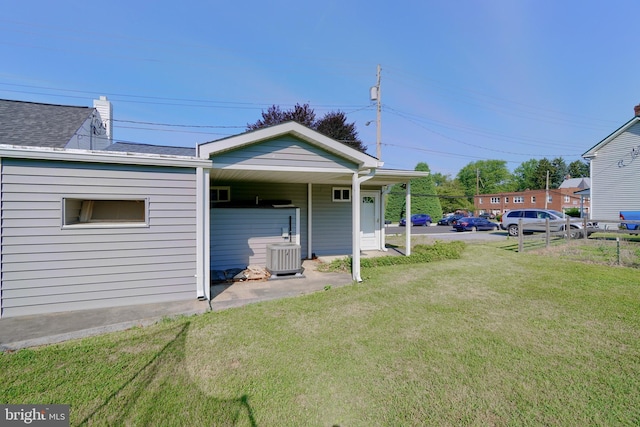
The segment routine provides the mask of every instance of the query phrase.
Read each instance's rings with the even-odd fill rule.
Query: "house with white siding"
[[[614,223],[619,222],[619,211],[640,211],[640,147],[640,104],[634,108],[635,116],[611,134],[584,153],[583,157],[590,162],[590,175],[591,179],[590,198],[590,218],[600,221],[610,220]]]
[[[0,190],[1,206],[0,317],[6,317],[197,298],[210,299],[211,273],[254,265],[268,267],[274,256],[293,256],[304,259],[324,255],[352,255],[354,280],[360,280],[360,254],[362,250],[385,250],[383,195],[390,184],[407,182],[407,209],[410,213],[410,180],[426,174],[418,171],[386,170],[379,160],[294,122],[286,123],[202,144],[193,149],[128,143],[111,143],[111,105],[104,97],[91,108],[0,100]],[[278,250],[289,246],[297,250],[293,252]]]

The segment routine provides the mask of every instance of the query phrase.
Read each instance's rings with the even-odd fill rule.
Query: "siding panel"
[[[313,249],[317,256],[336,255],[351,255],[352,239],[352,206],[350,202],[332,202],[332,186],[326,185],[313,185],[313,227],[312,231],[313,241]]]
[[[640,200],[638,186],[640,179],[640,156],[633,157],[632,150],[640,150],[640,124],[635,124],[599,150],[596,157],[592,160],[591,214],[591,218],[602,220],[611,220],[618,223],[620,210],[640,210]]]
[[[354,170],[354,165],[350,162],[296,138],[289,136],[285,136],[280,138],[250,145],[237,150],[217,155],[213,158],[214,166],[219,167],[226,165],[259,166],[270,166],[277,167],[282,170],[289,167],[323,169],[337,169]]]
[[[195,169],[156,167],[15,159],[4,158],[2,165],[2,317],[186,299],[195,297],[196,249],[196,196]],[[141,227],[98,226],[62,227],[62,201],[64,197],[81,198],[109,198],[130,197],[149,200],[149,225]]]
[[[289,228],[289,217],[292,216],[292,233],[296,235],[295,224],[295,209],[291,208],[274,209],[262,208],[219,208],[211,210],[211,270],[225,270],[231,268],[244,268],[250,265],[266,266],[266,245],[273,243],[281,243],[285,241],[282,237],[282,228]]]

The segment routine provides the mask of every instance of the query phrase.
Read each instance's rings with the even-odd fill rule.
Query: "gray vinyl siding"
[[[289,228],[289,217],[292,216],[292,235],[296,234],[295,208],[213,208],[211,212],[211,270],[226,270],[232,268],[245,268],[250,265],[264,267],[266,266],[266,249],[268,244],[289,242],[282,237],[282,228]]]
[[[196,188],[195,169],[26,160],[3,158],[2,164],[2,317],[188,299],[195,297],[196,251]],[[62,206],[64,197],[81,199],[102,198],[131,198],[148,200],[148,226],[96,228],[84,227],[62,228]]]
[[[640,151],[640,123],[634,125],[598,150],[597,155],[592,161],[591,190],[591,218],[602,220],[618,221],[620,210],[640,210],[640,188],[638,184],[640,180],[640,156],[632,157],[632,150]],[[618,166],[621,160],[626,166]]]
[[[235,267],[243,268],[252,263],[263,267],[266,262],[266,247],[267,243],[283,242],[280,227],[288,227],[288,217],[295,214],[295,210],[286,208],[277,209],[275,221],[279,224],[284,221],[283,225],[268,225],[266,230],[259,228],[258,224],[264,222],[267,211],[275,209],[235,208],[215,208],[211,209],[211,222],[210,257],[212,270],[222,270]],[[226,186],[230,187],[231,204],[245,203],[249,204],[255,201],[257,196],[260,200],[289,200],[295,207],[300,209],[300,222],[301,254],[302,258],[307,258],[307,184],[240,182],[218,182],[211,183],[212,186]],[[253,257],[247,256],[247,241],[251,238],[251,250],[259,255]],[[236,229],[238,233],[228,233],[229,227]],[[235,217],[230,215],[231,211],[237,211]],[[233,256],[225,255],[225,251],[234,254]],[[271,236],[268,241],[264,240],[264,236]],[[274,240],[273,233],[279,234]],[[295,219],[291,227],[295,229]]]
[[[349,202],[333,202],[332,190],[334,186],[328,185],[313,185],[313,208],[312,213],[313,217],[312,228],[313,250],[317,256],[336,255],[350,255],[352,251],[352,204]]]
[[[331,169],[336,169],[354,170],[354,165],[350,162],[296,138],[288,136],[283,137],[246,146],[240,149],[220,154],[214,156],[213,161],[214,168],[232,164],[236,166],[255,167],[276,167],[282,171],[288,168]]]

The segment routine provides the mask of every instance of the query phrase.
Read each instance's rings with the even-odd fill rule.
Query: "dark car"
[[[446,225],[444,226],[450,225],[448,226],[452,225],[452,222],[454,218],[454,215],[445,215],[447,216],[443,216],[437,223],[437,225]]]
[[[478,217],[463,217],[456,221],[456,223],[452,226],[458,231],[471,231],[492,230],[496,230],[500,227],[497,223],[487,220],[489,219]]]
[[[463,214],[453,214],[449,222],[449,225],[453,225],[452,226],[456,224],[458,220],[469,217]]]
[[[432,220],[429,214],[415,214],[411,216],[411,222],[413,226],[428,226],[431,224]],[[406,219],[402,218],[399,223],[400,226],[406,226]]]

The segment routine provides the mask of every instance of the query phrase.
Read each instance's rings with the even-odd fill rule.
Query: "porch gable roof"
[[[228,151],[235,150],[264,141],[288,135],[292,136],[351,162],[359,169],[376,168],[382,167],[383,162],[365,153],[359,151],[296,122],[291,121],[218,140],[199,144],[197,151],[199,158],[209,158],[213,155],[220,154]]]

